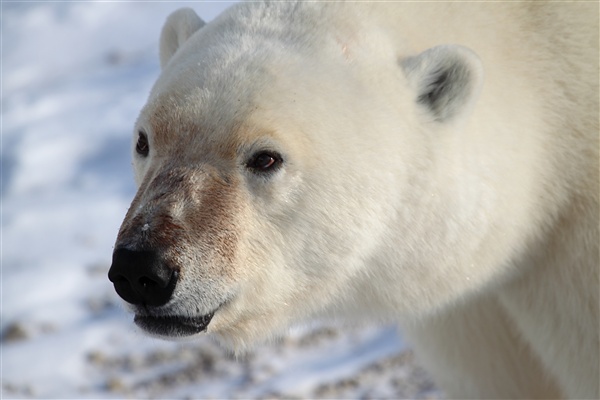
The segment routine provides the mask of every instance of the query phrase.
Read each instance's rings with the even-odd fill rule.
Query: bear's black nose
[[[160,306],[166,304],[173,293],[177,280],[178,274],[164,263],[155,251],[139,251],[120,248],[114,250],[112,264],[108,274],[109,279],[114,285],[116,291],[126,302],[136,305]]]

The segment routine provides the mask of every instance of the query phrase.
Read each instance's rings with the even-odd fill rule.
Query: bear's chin
[[[190,336],[206,331],[209,324],[215,313],[211,313],[206,315],[198,317],[170,316],[160,316],[136,315],[134,319],[135,324],[147,333],[151,335],[166,338],[178,338]]]

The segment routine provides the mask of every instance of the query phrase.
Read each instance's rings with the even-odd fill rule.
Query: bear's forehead
[[[214,36],[203,28],[181,48],[165,68],[153,88],[140,120],[152,133],[153,139],[159,151],[184,154],[218,153],[227,158],[233,157],[241,146],[247,145],[265,136],[271,136],[278,131],[276,125],[286,118],[281,110],[295,107],[299,87],[308,85],[307,70],[318,69],[321,63],[305,55],[306,47],[290,47],[288,38],[266,37],[254,31],[229,32],[226,36]]]
[[[212,49],[195,53],[189,47],[178,65],[174,63],[165,69],[153,89],[140,119],[141,126],[149,130],[159,151],[183,151],[187,154],[192,147],[195,151],[218,152],[230,157],[241,146],[249,144],[262,137],[271,135],[274,128],[269,124],[273,118],[265,118],[266,111],[270,116],[279,108],[277,103],[284,103],[286,98],[293,95],[292,87],[294,78],[289,76],[290,69],[284,66],[274,57],[267,57],[265,52],[256,52],[242,56]],[[274,91],[278,93],[277,101],[272,101]],[[204,59],[210,56],[210,62]]]
[[[195,158],[199,160],[235,160],[242,149],[266,138],[273,138],[277,135],[268,123],[262,123],[261,106],[250,96],[229,97],[222,94],[215,94],[198,88],[186,94],[167,92],[160,95],[148,103],[144,111],[143,126],[151,132],[152,143],[158,153],[171,158]]]

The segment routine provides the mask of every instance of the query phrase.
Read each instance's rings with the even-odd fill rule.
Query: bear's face
[[[138,325],[151,334],[166,337],[192,336],[206,330],[234,349],[241,349],[294,323],[328,311],[360,288],[360,282],[371,273],[364,267],[390,240],[390,232],[406,218],[396,205],[407,200],[411,193],[400,189],[415,187],[428,170],[422,108],[410,76],[424,74],[426,61],[412,58],[403,68],[392,51],[378,53],[379,59],[357,55],[361,46],[342,43],[334,32],[321,47],[291,48],[284,42],[250,37],[242,25],[225,38],[219,33],[232,22],[226,19],[206,27],[189,9],[174,13],[163,30],[160,49],[163,71],[137,121],[133,136],[133,163],[138,190],[117,237],[110,276],[118,293],[130,304]],[[420,101],[424,103],[443,97],[439,92]],[[430,121],[437,118],[432,110]]]
[[[272,330],[278,330],[323,308],[334,298],[359,266],[357,260],[375,246],[384,212],[371,201],[373,183],[368,182],[368,173],[356,174],[351,188],[337,179],[355,168],[383,168],[377,160],[361,160],[361,153],[346,169],[340,162],[336,141],[319,139],[320,135],[348,135],[364,122],[346,123],[356,118],[347,110],[340,114],[333,96],[322,94],[310,106],[298,107],[306,95],[320,91],[305,79],[304,88],[294,88],[294,82],[301,78],[288,65],[286,78],[265,72],[270,87],[238,95],[235,91],[241,81],[227,83],[233,88],[226,94],[213,86],[226,86],[217,75],[179,86],[180,77],[176,74],[163,76],[157,87],[178,87],[177,91],[155,91],[139,118],[134,133],[134,169],[139,188],[119,233],[116,247],[156,252],[161,264],[177,273],[176,283],[168,302],[155,308],[134,306],[138,324],[152,333],[167,336],[195,333],[193,326],[203,330],[207,315],[213,315],[207,331],[220,334],[223,340],[250,342]],[[354,143],[342,144],[349,151],[360,151]],[[325,92],[341,95],[340,88],[329,87]],[[355,199],[349,193],[364,191],[365,195]],[[358,209],[369,211],[367,218],[354,211]],[[320,116],[323,112],[336,114],[334,118]],[[183,318],[179,328],[175,316]]]

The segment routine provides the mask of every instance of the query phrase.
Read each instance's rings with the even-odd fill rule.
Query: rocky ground
[[[120,396],[131,398],[164,398],[176,394],[182,398],[194,398],[194,388],[208,387],[220,381],[231,382],[227,398],[298,399],[304,398],[353,399],[438,399],[442,397],[425,371],[416,364],[413,352],[409,349],[383,357],[344,376],[335,379],[313,380],[303,388],[293,385],[288,389],[280,383],[273,384],[280,376],[280,365],[296,354],[322,349],[322,362],[327,363],[328,358],[326,349],[359,337],[359,332],[350,329],[344,331],[331,327],[323,327],[261,347],[245,357],[236,360],[216,344],[208,340],[193,344],[188,344],[169,350],[152,351],[142,354],[132,353],[114,357],[108,356],[99,351],[90,353],[88,357],[89,366],[105,377],[106,390]],[[216,389],[214,394],[202,398],[218,398],[223,389]],[[293,380],[293,373],[287,379]]]
[[[341,328],[324,324],[310,329],[296,330],[278,342],[261,345],[255,351],[237,359],[208,338],[190,343],[175,344],[156,341],[140,336],[138,340],[149,341],[149,345],[122,349],[122,343],[115,343],[120,350],[100,348],[89,351],[85,356],[84,368],[89,381],[73,390],[65,392],[66,397],[158,399],[166,398],[241,399],[442,399],[441,395],[425,371],[416,364],[413,352],[400,346],[385,344],[395,332],[389,327],[381,334],[380,328]],[[44,392],[40,391],[35,380],[29,382],[25,379],[18,382],[2,381],[2,398],[45,398]],[[5,331],[2,340],[2,345],[17,345],[27,343],[27,329],[16,324]],[[384,352],[391,347],[393,351],[380,357],[371,353]],[[365,362],[365,356],[376,359]]]

